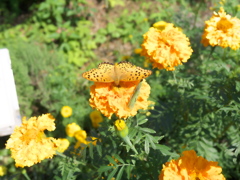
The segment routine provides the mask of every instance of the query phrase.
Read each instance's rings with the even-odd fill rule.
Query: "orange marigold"
[[[143,35],[144,39],[144,41],[142,44],[142,51],[141,55],[145,56],[149,61],[153,63],[153,67],[156,68],[161,69],[165,69],[171,71],[175,70],[175,66],[181,65],[183,61],[184,62],[188,62],[187,61],[190,57],[193,51],[190,46],[190,43],[188,38],[178,28],[173,27],[173,24],[169,24],[162,30],[152,27],[150,28],[148,32]]]
[[[185,179],[194,180],[198,179],[199,180],[225,180],[225,177],[221,174],[222,170],[222,168],[216,164],[218,164],[218,162],[208,161],[202,157],[201,156],[197,156],[196,152],[194,150],[190,150],[188,151],[184,151],[182,156],[178,159],[176,160],[172,160],[164,165],[162,170],[159,176],[159,180],[171,180],[176,179],[181,180]]]
[[[225,12],[222,6],[217,14],[215,11],[213,15],[209,20],[205,22],[205,27],[204,32],[202,36],[202,42],[204,46],[209,46],[207,45],[215,46],[219,46],[223,48],[229,47],[234,50],[238,49],[240,45],[240,21],[237,17],[232,17]]]
[[[130,81],[132,82],[124,81],[120,81],[119,87],[114,85],[116,84],[112,83],[107,83],[95,82],[95,84],[91,86],[90,91],[91,98],[90,99],[90,106],[97,109],[98,110],[105,116],[109,118],[114,114],[118,117],[121,118],[127,118],[127,117],[136,115],[138,110],[141,109],[147,109],[148,105],[148,101],[147,100],[149,96],[150,92],[150,87],[146,81],[145,82],[145,78],[142,82],[141,89],[140,87],[140,92],[133,107],[131,108],[128,107],[128,104],[134,92],[134,91],[139,83],[139,81]]]

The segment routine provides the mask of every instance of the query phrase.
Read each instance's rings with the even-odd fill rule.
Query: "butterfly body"
[[[139,80],[139,81],[147,77],[152,73],[150,70],[146,70],[140,67],[136,66],[129,62],[124,61],[119,63],[114,64],[106,62],[105,62],[99,64],[97,69],[91,69],[91,70],[84,73],[83,72],[83,77],[91,81],[100,82],[104,82],[106,83],[113,82],[117,85],[119,85],[120,81],[135,81]]]

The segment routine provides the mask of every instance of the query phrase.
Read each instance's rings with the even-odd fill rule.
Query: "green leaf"
[[[154,141],[153,137],[151,135],[147,134],[146,133],[146,137],[150,143],[152,148],[155,149],[156,149],[156,146],[153,141]]]
[[[96,148],[99,155],[100,156],[102,156],[102,149],[101,145],[97,145]]]
[[[140,130],[148,133],[157,133],[153,130],[148,128],[139,128]]]
[[[109,175],[107,180],[111,180],[111,178],[115,175],[117,171],[119,166],[115,167],[114,169]]]
[[[118,173],[117,178],[116,176],[116,180],[121,180],[121,179],[125,166],[122,166]]]
[[[130,165],[126,167],[127,178],[130,179],[131,175],[131,172],[133,168],[134,167]]]
[[[110,163],[115,164],[113,165],[117,165],[117,164],[113,158],[108,155],[106,157]]]
[[[123,164],[125,164],[123,160],[119,155],[116,154],[112,155],[120,162]]]
[[[146,154],[149,154],[150,149],[149,148],[149,142],[147,136],[145,139],[145,146],[144,147]]]
[[[99,174],[100,173],[108,171],[114,167],[112,166],[101,166],[98,170]]]
[[[141,125],[147,122],[149,120],[147,119],[142,119],[138,121],[138,125]]]

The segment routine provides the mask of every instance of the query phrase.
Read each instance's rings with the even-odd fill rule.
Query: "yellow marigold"
[[[118,132],[119,136],[123,138],[127,136],[128,134],[128,127],[125,122],[124,120],[119,120],[121,119],[117,120],[114,122],[114,125],[115,127]]]
[[[166,26],[170,25],[174,25],[172,23],[168,23],[164,21],[159,21],[155,23],[154,22],[153,27],[159,29],[160,30],[164,30]]]
[[[156,28],[151,27],[148,32],[144,34],[144,41],[142,44],[142,51],[141,55],[145,56],[149,61],[153,63],[153,67],[156,68],[161,69],[165,69],[171,71],[175,70],[175,66],[181,65],[183,61],[184,62],[188,62],[187,61],[190,57],[193,51],[190,46],[190,43],[188,38],[177,28],[173,27],[173,24],[169,24],[162,30],[160,30]]]
[[[94,128],[98,128],[100,126],[99,122],[100,124],[103,120],[103,118],[100,112],[96,110],[90,113],[90,117],[92,124],[92,125]]]
[[[219,46],[223,48],[229,47],[234,50],[238,49],[240,45],[240,21],[237,17],[232,17],[226,13],[222,7],[221,7],[218,13],[214,12],[213,16],[209,20],[205,22],[205,27],[204,32],[202,36],[202,42],[204,46],[209,46],[207,45],[215,46]]]
[[[183,179],[196,180],[196,179],[201,180],[225,180],[225,177],[221,174],[222,170],[222,168],[216,164],[218,164],[218,162],[208,161],[202,157],[201,156],[197,156],[196,152],[193,150],[189,150],[191,151],[184,151],[182,156],[178,159],[176,160],[172,160],[164,165],[162,170],[159,176],[159,180],[168,180],[179,179],[179,180]]]
[[[75,133],[75,137],[78,141],[79,142],[85,144],[87,144],[86,137],[87,139],[87,134],[85,130],[80,130]]]
[[[72,123],[67,125],[65,131],[66,129],[66,133],[69,137],[73,137],[77,131],[81,130],[81,127],[75,123]]]
[[[140,54],[142,52],[142,48],[136,48],[134,51],[135,54]]]
[[[0,166],[0,176],[4,176],[6,174],[7,170],[8,169],[4,166]]]
[[[72,108],[68,106],[63,106],[61,109],[61,115],[65,118],[70,117],[72,114]]]
[[[58,139],[59,141],[59,146],[57,150],[57,151],[62,153],[66,151],[68,148],[70,144],[69,140],[65,138],[60,138]]]
[[[95,108],[100,111],[103,115],[109,118],[114,114],[118,117],[121,118],[127,118],[127,117],[136,115],[138,110],[141,109],[147,109],[148,105],[148,101],[147,100],[149,96],[150,92],[150,87],[144,79],[142,83],[138,97],[136,98],[136,102],[134,103],[134,107],[130,109],[128,106],[128,104],[136,87],[139,83],[139,81],[133,81],[129,82],[121,81],[120,82],[119,86],[115,86],[115,84],[113,83],[107,83],[95,82],[95,84],[91,86],[90,91],[90,93],[91,97],[89,101],[91,107]]]
[[[15,128],[13,133],[8,140],[6,144],[6,148],[11,150],[12,156],[15,160],[17,167],[31,166],[42,161],[43,160],[48,158],[52,158],[56,153],[56,149],[57,149],[59,145],[59,141],[52,137],[45,137],[44,130],[52,131],[55,130],[55,126],[54,119],[50,114],[45,114],[38,117],[31,117],[28,121],[24,118],[21,126]]]

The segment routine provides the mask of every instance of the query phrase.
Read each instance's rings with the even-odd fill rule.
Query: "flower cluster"
[[[147,109],[148,105],[148,99],[150,92],[150,87],[147,82],[143,80],[141,85],[140,92],[132,109],[128,107],[128,104],[134,92],[134,91],[139,83],[139,81],[132,81],[128,82],[122,81],[120,82],[119,86],[115,86],[115,84],[113,83],[107,83],[95,82],[95,84],[91,86],[90,91],[91,98],[90,99],[90,106],[97,109],[98,110],[105,116],[109,118],[114,114],[118,117],[124,119],[130,116],[132,116],[136,115],[138,110],[141,109]]]
[[[214,12],[213,16],[209,20],[205,22],[205,27],[204,32],[202,36],[202,42],[204,46],[209,46],[207,45],[215,46],[219,46],[223,48],[229,47],[234,50],[238,49],[240,45],[240,21],[237,17],[232,17],[226,13],[222,7],[221,7],[218,13]]]
[[[190,43],[188,38],[179,29],[180,28],[175,28],[172,23],[167,23],[167,25],[162,28],[164,30],[162,30],[158,28],[151,27],[148,32],[144,34],[144,41],[142,44],[142,51],[141,55],[145,56],[153,65],[153,68],[164,69],[171,71],[175,70],[175,67],[182,64],[182,62],[187,62],[187,61],[190,57],[193,51],[190,46]]]
[[[87,139],[87,133],[86,131],[81,129],[81,128],[78,124],[74,123],[73,123],[66,125],[66,134],[70,137],[75,137],[77,140],[77,142],[74,147],[76,149],[80,147],[86,147],[84,146],[90,143],[93,143],[91,144],[96,145],[97,141],[95,140],[98,138],[92,137],[91,136],[91,140]]]
[[[45,114],[38,117],[31,117],[28,121],[24,118],[21,126],[15,128],[13,133],[6,143],[6,148],[11,150],[12,156],[15,160],[17,166],[22,167],[27,166],[31,166],[42,161],[43,160],[48,158],[52,158],[55,154],[60,142],[56,139],[52,137],[45,137],[44,130],[52,131],[55,130],[55,126],[54,119],[50,114]]]
[[[188,179],[193,180],[197,179],[202,180],[208,180],[212,179],[217,180],[225,180],[225,177],[221,174],[222,170],[221,166],[216,165],[218,164],[217,162],[209,161],[200,156],[197,156],[196,152],[193,150],[189,150],[191,151],[184,151],[182,156],[178,159],[176,160],[172,160],[164,165],[162,170],[159,176],[159,180],[163,180],[184,179]]]

